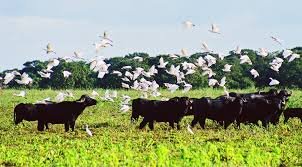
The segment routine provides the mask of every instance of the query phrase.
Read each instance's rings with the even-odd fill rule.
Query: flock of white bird
[[[163,57],[160,58],[158,64],[155,64],[146,70],[139,67],[134,69],[132,66],[126,66],[122,67],[124,73],[116,70],[110,73],[109,70],[110,64],[107,64],[101,56],[97,56],[90,60],[86,60],[80,51],[75,51],[73,57],[61,57],[66,61],[73,61],[78,60],[87,61],[90,65],[90,70],[98,73],[97,77],[101,79],[107,74],[117,75],[122,81],[122,87],[126,89],[133,89],[142,92],[142,97],[147,99],[150,95],[155,97],[162,96],[158,89],[160,87],[155,80],[150,80],[150,78],[158,73],[158,69],[165,69],[166,73],[176,77],[177,84],[168,83],[164,83],[164,86],[172,93],[179,89],[180,84],[183,88],[182,92],[188,92],[192,87],[192,85],[184,80],[187,75],[190,75],[196,72],[197,68],[201,68],[203,76],[208,76],[208,85],[212,87],[215,86],[219,86],[223,88],[226,95],[229,95],[225,86],[227,81],[225,76],[219,81],[213,77],[217,74],[210,68],[217,63],[217,58],[211,55],[218,55],[218,59],[223,60],[225,55],[217,53],[210,49],[206,42],[202,42],[201,49],[208,54],[204,57],[199,57],[195,63],[189,63],[185,61],[176,66],[171,64],[169,69],[166,67],[169,62],[165,61]],[[34,81],[25,73],[21,74],[17,71],[13,71],[5,74],[5,77],[0,79],[3,80],[3,84],[6,85],[13,81],[17,82],[18,84],[27,85],[31,84]],[[282,57],[275,57],[272,62],[269,63],[272,70],[277,72],[286,58],[289,63],[300,57],[300,55],[292,52],[291,50],[283,49]],[[97,55],[101,49],[113,46],[113,40],[110,39],[106,31],[100,36],[100,41],[93,43]],[[51,58],[48,62],[47,68],[37,72],[43,78],[50,78],[53,71],[52,68],[58,66],[60,62],[58,58]],[[91,92],[91,96],[95,98],[99,98],[106,101],[114,101],[118,96],[116,91],[112,91],[106,90],[104,96],[100,96],[96,91]],[[238,45],[233,52],[240,57],[240,64],[247,64],[252,65],[253,63],[247,54],[243,53]],[[130,97],[124,94],[121,99],[123,99],[120,105],[120,111],[124,113],[130,109]],[[60,102],[62,101],[67,97],[73,97],[72,91],[67,91],[65,92],[59,92],[54,101]],[[189,55],[186,49],[181,49],[181,54],[169,54],[170,58],[175,59],[182,57],[188,57]],[[210,29],[208,31],[216,35],[221,35],[222,33],[217,24],[212,24]],[[45,48],[46,54],[56,54],[56,52],[51,44],[49,42]],[[183,22],[183,26],[187,29],[192,29],[196,27],[194,23],[188,20]],[[269,52],[264,48],[259,48],[258,56],[265,57],[269,55]],[[232,64],[225,64],[222,71],[226,73],[231,73]],[[255,78],[259,77],[257,70],[252,68],[249,73]],[[278,85],[280,82],[272,78],[270,78],[269,86]],[[282,41],[278,38],[271,36],[270,38],[279,45],[282,46]],[[71,76],[73,72],[67,71],[63,71],[62,74],[66,79]],[[26,97],[26,91],[22,91],[19,93],[13,95],[21,97]],[[140,62],[144,61],[142,57],[136,56],[132,60]],[[38,103],[48,102],[50,98],[45,99],[37,102]],[[92,136],[91,132],[88,133],[88,126],[86,126],[86,130],[89,135]],[[21,79],[15,79],[16,76],[20,76]],[[188,127],[189,132],[193,133],[189,126]],[[167,100],[163,96],[162,100]]]

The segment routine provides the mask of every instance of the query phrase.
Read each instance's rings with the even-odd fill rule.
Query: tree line
[[[7,87],[12,88],[32,88],[43,89],[47,88],[58,89],[90,89],[97,88],[112,89],[121,88],[121,83],[123,82],[119,76],[110,73],[115,70],[120,71],[124,74],[125,70],[121,70],[123,66],[132,66],[132,71],[137,67],[144,68],[146,72],[153,65],[157,66],[160,58],[163,57],[165,61],[168,61],[167,68],[168,70],[172,64],[176,66],[185,61],[189,63],[195,63],[197,59],[201,56],[203,57],[209,54],[217,58],[217,63],[210,68],[217,74],[212,78],[219,80],[225,75],[227,79],[226,87],[229,88],[240,89],[254,87],[260,88],[268,86],[270,76],[271,77],[280,81],[279,87],[302,88],[302,59],[299,58],[291,62],[284,60],[281,67],[278,72],[271,70],[269,64],[276,56],[282,58],[282,51],[271,52],[267,57],[262,57],[257,55],[257,51],[249,49],[243,49],[242,52],[250,57],[250,58],[253,63],[252,65],[244,64],[240,64],[239,56],[232,51],[221,61],[216,54],[207,53],[196,53],[188,57],[182,57],[175,59],[170,58],[169,55],[159,55],[155,57],[151,57],[146,53],[137,53],[129,54],[123,57],[114,57],[105,59],[104,62],[111,64],[109,68],[109,73],[102,78],[97,78],[97,73],[90,70],[88,63],[83,61],[76,61],[68,62],[60,58],[60,64],[51,70],[55,71],[51,74],[51,78],[43,78],[36,72],[44,70],[49,62],[45,61],[45,62],[37,60],[27,62],[23,64],[25,66],[21,69],[16,69],[6,70],[0,73],[0,77],[4,78],[5,73],[15,70],[19,71],[21,74],[25,72],[33,79],[33,83],[29,85],[19,85],[13,81],[8,84]],[[201,67],[197,67],[195,73],[186,76],[185,81],[193,85],[193,89],[208,87],[208,76],[203,76]],[[154,80],[162,87],[164,87],[164,83],[175,83],[177,82],[175,77],[167,74],[166,69],[158,69],[158,74],[146,79],[150,81]],[[232,71],[228,73],[223,72],[222,70],[225,64],[229,64],[233,65],[231,69]],[[256,69],[260,75],[259,77],[255,78],[250,74],[250,69]],[[302,55],[302,47],[296,47],[291,50],[295,53]],[[65,79],[62,73],[65,70],[69,71],[73,74]],[[137,56],[142,57],[143,61],[142,62],[132,59]]]

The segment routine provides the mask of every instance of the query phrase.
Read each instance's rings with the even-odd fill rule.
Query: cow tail
[[[14,109],[14,118],[13,118],[15,125],[16,123],[16,109]]]

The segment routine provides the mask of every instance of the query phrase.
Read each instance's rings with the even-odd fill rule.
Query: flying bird
[[[270,77],[269,79],[271,80],[269,84],[271,86],[278,85],[280,82],[277,80]]]
[[[260,57],[264,57],[268,56],[268,52],[267,49],[263,48],[259,48],[258,55],[262,56]]]
[[[272,40],[280,45],[282,45],[282,40],[276,37],[272,36],[270,36]]]
[[[166,68],[166,66],[168,63],[169,62],[164,62],[164,60],[162,56],[159,60],[159,63],[158,68]]]
[[[64,71],[62,72],[64,77],[64,78],[68,78],[72,73],[68,71]]]
[[[190,29],[194,27],[195,27],[195,23],[194,25],[193,22],[189,20],[185,21],[184,20],[183,25],[186,27],[184,28]]]
[[[289,59],[288,62],[292,62],[294,60],[301,57],[299,56],[301,55],[294,53],[293,53]]]
[[[51,73],[44,73],[41,71],[36,72],[43,78],[50,78]]]
[[[107,31],[104,31],[103,35],[98,36],[103,39],[108,40],[108,41],[113,42],[108,36],[108,35]]]
[[[255,78],[259,77],[259,74],[255,69],[251,69],[250,72],[253,76]]]
[[[248,55],[241,55],[240,58],[240,64],[242,64],[246,63],[250,65],[252,65],[252,61],[250,59]]]
[[[49,42],[46,47],[47,48],[43,50],[45,50],[47,54],[52,53],[56,54],[56,53],[53,48],[51,44]]]
[[[221,34],[220,31],[219,27],[215,24],[211,24],[211,29],[209,31],[212,33]]]
[[[231,69],[232,65],[226,64],[225,64],[223,69],[222,70],[222,71],[227,72],[231,72]]]

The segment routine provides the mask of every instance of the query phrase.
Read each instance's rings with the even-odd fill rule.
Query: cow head
[[[96,100],[92,98],[87,95],[82,95],[80,99],[78,100],[79,102],[84,104],[84,106],[87,106],[85,107],[89,106],[96,105],[97,101]]]
[[[21,111],[25,110],[23,108],[25,107],[22,107],[26,104],[21,103],[17,105],[14,110],[14,122],[16,125],[20,123],[24,119],[24,115],[23,117],[24,112]]]

